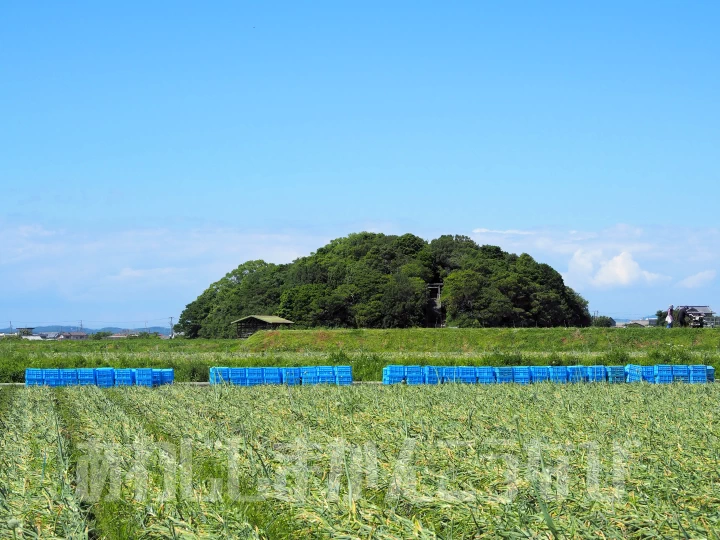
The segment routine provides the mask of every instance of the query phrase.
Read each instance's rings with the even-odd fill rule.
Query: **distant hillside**
[[[82,331],[88,334],[93,334],[99,332],[123,333],[126,332],[136,333],[143,332],[155,333],[156,332],[162,335],[169,335],[171,330],[167,327],[159,327],[155,326],[146,328],[127,329],[118,327],[106,327],[98,329],[83,328]],[[73,332],[80,331],[80,327],[72,326],[67,326],[53,325],[51,326],[40,326],[34,328],[33,333],[37,334],[49,332]],[[0,329],[0,333],[10,333],[12,329],[8,328]],[[17,330],[14,327],[12,331]]]
[[[587,301],[563,283],[562,275],[546,264],[539,263],[527,254],[518,255],[507,253],[495,246],[480,246],[466,236],[443,236],[429,242],[411,234],[399,236],[368,233],[358,233],[334,240],[311,255],[281,266],[261,261],[247,261],[212,285],[184,309],[177,326],[188,337],[233,337],[232,321],[243,316],[257,314],[278,315],[295,322],[294,328],[330,327],[335,328],[395,328],[448,326],[469,327],[521,327],[586,326],[590,324]],[[439,299],[430,284],[442,284],[442,295]]]

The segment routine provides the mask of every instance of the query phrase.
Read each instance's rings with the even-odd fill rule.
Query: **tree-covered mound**
[[[277,265],[258,260],[246,262],[209,287],[183,311],[177,327],[188,337],[233,337],[235,331],[230,322],[246,315],[275,314],[293,321],[296,327],[401,328],[424,326],[511,327],[586,326],[591,323],[586,301],[564,283],[561,275],[547,264],[538,263],[527,254],[510,254],[495,246],[477,244],[469,237],[445,235],[429,242],[411,234],[396,236],[363,232],[334,240],[314,253],[288,264]],[[443,283],[441,301],[437,302],[428,284]]]

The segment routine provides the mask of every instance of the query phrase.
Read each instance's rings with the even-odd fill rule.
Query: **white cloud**
[[[629,252],[623,252],[618,255],[600,263],[600,267],[590,282],[596,286],[603,287],[626,286],[641,283],[648,284],[652,284],[669,279],[665,276],[647,271],[642,269],[638,263]]]
[[[699,288],[704,286],[708,284],[714,280],[716,276],[716,270],[706,270],[687,277],[678,282],[677,285],[684,288]]]
[[[495,230],[484,228],[477,228],[473,230],[473,233],[478,234],[486,234],[509,235],[533,235],[537,233],[535,231],[521,230],[514,229],[502,230]]]

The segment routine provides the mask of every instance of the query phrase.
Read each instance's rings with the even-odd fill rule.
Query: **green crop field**
[[[122,388],[103,390],[94,387],[0,388],[0,538],[415,538],[716,538],[720,526],[718,477],[720,457],[716,412],[720,404],[720,387],[713,385],[556,385],[543,383],[531,386],[508,385],[411,387],[370,385],[349,387],[200,387]]]
[[[319,330],[259,332],[247,340],[162,340],[153,339],[112,341],[55,342],[0,340],[0,382],[22,382],[25,367],[174,367],[177,381],[207,381],[209,366],[289,366],[350,364],[356,380],[380,380],[383,367],[388,364],[455,365],[548,365],[597,364],[620,365],[632,362],[642,364],[671,363],[712,365],[720,371],[720,329],[613,329],[595,328],[579,329],[554,328],[550,329],[418,329],[396,330]]]

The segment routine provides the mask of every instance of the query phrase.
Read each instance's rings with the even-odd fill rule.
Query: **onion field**
[[[156,388],[0,388],[0,538],[498,538],[625,538],[668,537],[716,538],[720,525],[720,444],[715,416],[720,404],[720,388],[715,385],[582,384],[560,385],[541,383],[534,385],[446,385],[423,387],[366,385],[347,387],[198,387],[179,385]]]

